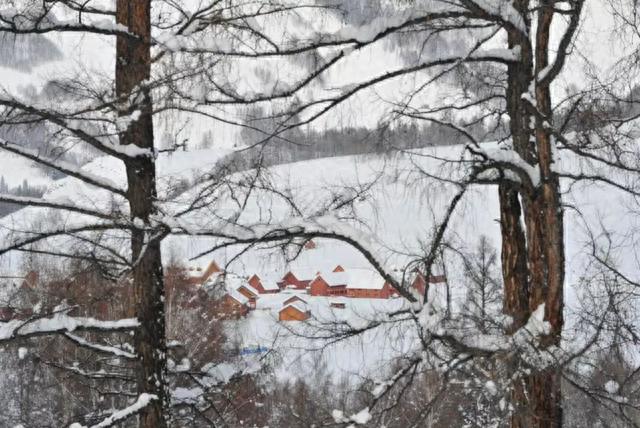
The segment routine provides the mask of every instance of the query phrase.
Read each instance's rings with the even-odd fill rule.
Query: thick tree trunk
[[[543,276],[542,287],[531,294],[530,307],[533,310],[541,304],[545,303],[545,318],[551,325],[550,334],[542,340],[542,348],[560,344],[563,322],[564,251],[563,220],[559,179],[553,170],[553,141],[545,122],[551,122],[552,113],[549,83],[536,86],[536,102],[538,110],[547,120],[536,118],[536,139],[541,178],[541,190],[538,197],[540,201],[540,210],[537,221],[541,228],[543,238],[541,244],[545,263],[543,271],[536,274]],[[532,380],[532,396],[535,426],[544,427],[562,427],[562,407],[561,378],[559,370],[552,368],[535,375]],[[541,75],[548,65],[548,58],[550,31],[554,13],[553,2],[547,0],[542,2],[542,8],[538,15],[536,39],[536,74]]]
[[[132,232],[131,250],[134,263],[133,280],[136,315],[141,325],[134,337],[136,351],[140,357],[141,367],[136,376],[138,392],[157,395],[159,400],[152,401],[140,414],[140,428],[161,428],[167,426],[168,394],[166,384],[166,353],[163,274],[159,239],[150,240],[148,234],[142,230],[136,230]],[[144,83],[150,76],[151,63],[150,54],[150,0],[117,0],[117,22],[126,26],[137,38],[118,36],[117,41],[116,82],[116,94],[134,105],[123,106],[120,115],[128,115],[139,110],[140,116],[120,136],[121,144],[146,148],[152,154],[154,145],[152,115],[152,103],[149,89],[144,89]],[[154,156],[148,155],[125,160],[128,182],[128,198],[132,218],[137,225],[149,225],[150,216],[155,212],[154,203],[156,199],[156,176]],[[142,96],[133,102],[128,95],[133,91],[139,91],[142,86]]]
[[[509,48],[520,46],[522,60],[509,66],[508,73],[507,108],[511,119],[510,124],[514,150],[524,159],[532,164],[540,164],[541,184],[537,189],[515,188],[508,184],[502,184],[499,188],[503,245],[502,252],[502,265],[504,281],[504,302],[505,312],[513,317],[514,322],[508,332],[513,332],[524,324],[534,310],[541,304],[545,304],[545,319],[552,324],[552,333],[541,341],[543,347],[559,344],[562,327],[562,314],[564,270],[562,220],[558,179],[552,170],[552,152],[550,135],[540,120],[536,121],[535,133],[530,127],[531,116],[521,98],[522,94],[529,92],[529,86],[534,79],[534,54],[536,74],[548,65],[548,39],[553,10],[547,7],[537,17],[535,52],[533,52],[529,37],[515,30],[509,31]],[[511,422],[513,428],[537,427],[559,427],[562,423],[560,376],[554,368],[525,377],[513,385],[512,399],[515,407]],[[550,88],[536,88],[536,103],[541,112],[551,118]],[[526,25],[531,34],[531,23],[527,19],[530,0],[515,0],[513,5],[525,18]],[[524,232],[521,224],[524,219]]]

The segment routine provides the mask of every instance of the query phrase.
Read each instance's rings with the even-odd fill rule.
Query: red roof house
[[[249,299],[239,292],[235,290],[231,290],[221,298],[217,306],[216,314],[219,319],[238,319],[246,316],[250,309],[248,305],[249,303]]]
[[[276,280],[265,275],[263,278],[255,274],[249,278],[248,283],[256,290],[261,294],[272,294],[280,292],[280,287]]]
[[[297,269],[294,271],[290,271],[285,274],[282,278],[279,284],[283,288],[305,289],[309,287],[313,279],[317,273],[312,270],[308,269]]]
[[[315,279],[310,282],[310,294],[313,296],[347,296],[348,275],[344,272],[328,272],[330,273],[318,274]]]

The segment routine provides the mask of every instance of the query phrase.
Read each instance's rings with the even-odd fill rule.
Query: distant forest
[[[23,180],[22,184],[15,187],[8,186],[5,180],[4,176],[0,176],[0,194],[10,194],[16,196],[36,198],[41,198],[46,190],[45,186],[31,186],[27,180]],[[0,217],[3,217],[12,213],[22,208],[22,205],[18,205],[9,203],[0,203]]]
[[[242,134],[244,145],[249,144],[247,149],[234,153],[224,160],[233,170],[243,170],[254,165],[259,161],[265,167],[293,162],[330,157],[376,153],[380,154],[403,150],[437,146],[460,144],[465,142],[460,133],[447,126],[426,122],[421,124],[411,123],[402,124],[391,127],[380,127],[374,130],[362,127],[348,127],[337,129],[287,132],[270,139],[264,144],[257,144],[251,147],[251,142],[260,142],[266,135],[253,130],[244,130]],[[483,125],[481,120],[469,128],[480,142],[499,138],[505,133],[498,127],[489,128]]]

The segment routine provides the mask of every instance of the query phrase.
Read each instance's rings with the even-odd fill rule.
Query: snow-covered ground
[[[257,302],[257,308],[249,313],[246,318],[238,321],[226,321],[226,332],[231,342],[247,350],[259,348],[266,349],[272,352],[275,374],[279,380],[293,380],[309,376],[317,369],[325,368],[335,381],[346,379],[354,381],[363,376],[387,373],[389,361],[400,355],[412,345],[415,336],[409,329],[401,330],[392,324],[385,328],[381,328],[335,343],[319,338],[330,333],[329,329],[343,322],[354,328],[359,328],[374,320],[384,319],[385,314],[408,307],[407,301],[401,298],[386,299],[357,299],[310,296],[303,292],[286,291],[278,294],[261,295]],[[278,321],[278,312],[283,306],[283,302],[296,294],[306,301],[311,314],[311,319],[305,322],[293,321]],[[345,304],[345,309],[331,308],[331,302],[340,302]]]

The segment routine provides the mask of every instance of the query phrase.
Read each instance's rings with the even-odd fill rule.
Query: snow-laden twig
[[[46,166],[78,179],[86,183],[112,192],[122,196],[126,196],[126,191],[109,180],[103,178],[82,170],[76,166],[60,159],[50,159],[40,155],[37,151],[25,148],[19,145],[15,144],[0,138],[0,148],[28,159],[35,162]]]
[[[78,330],[113,331],[136,329],[139,325],[138,319],[132,318],[109,321],[96,319],[89,317],[73,317],[66,314],[71,309],[69,308],[49,316],[32,318],[25,320],[13,320],[6,322],[0,322],[0,343],[20,337],[27,337],[57,333],[70,332]]]
[[[48,208],[65,211],[68,211],[103,219],[111,219],[113,216],[99,211],[70,204],[68,204],[52,201],[45,200],[41,198],[34,198],[30,197],[16,196],[9,194],[4,194],[0,193],[0,202],[14,204],[21,206]]]
[[[138,397],[135,403],[123,409],[116,411],[110,416],[99,423],[91,426],[90,428],[104,428],[113,426],[127,419],[132,416],[137,414],[153,401],[159,399],[156,395],[144,393]],[[71,428],[89,428],[78,423],[74,423],[68,427]]]
[[[130,352],[118,347],[114,346],[106,345],[90,342],[83,338],[79,336],[69,333],[65,333],[65,337],[80,346],[99,352],[113,355],[113,356],[126,358],[131,359],[135,359],[136,357],[135,353]]]
[[[61,19],[54,14],[51,7],[45,7],[45,3],[29,2],[19,10],[12,7],[5,7],[0,10],[0,32],[4,32],[16,34],[41,34],[53,32],[67,32],[90,33],[105,35],[135,37],[126,26],[115,22],[115,18],[95,18],[87,22],[77,19]],[[89,15],[106,16],[113,15],[106,9],[100,9],[92,6],[83,10],[84,16]]]

